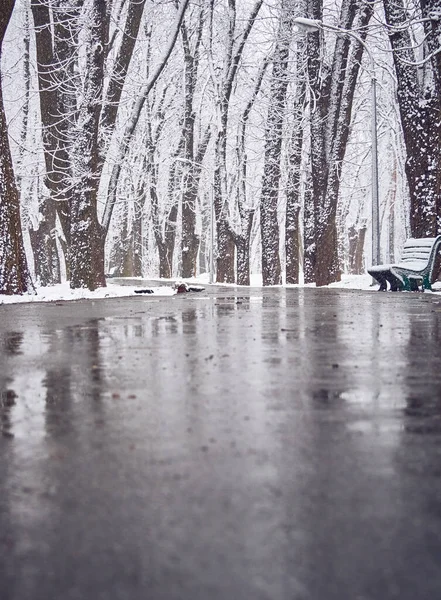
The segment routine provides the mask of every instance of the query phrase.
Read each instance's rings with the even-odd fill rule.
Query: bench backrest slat
[[[400,262],[418,262],[425,266],[428,265],[432,258],[434,247],[440,245],[440,236],[433,238],[421,238],[423,239],[410,238],[405,242]]]

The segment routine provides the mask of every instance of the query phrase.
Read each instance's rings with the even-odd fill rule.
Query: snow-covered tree
[[[21,294],[32,291],[33,289],[24,248],[20,211],[19,194],[15,178],[9,141],[7,124],[3,100],[2,79],[0,73],[0,294]],[[0,62],[2,57],[3,42],[14,5],[14,0],[3,0],[0,15]]]
[[[441,6],[438,0],[422,0],[418,2],[399,0],[383,0],[386,18],[388,35],[393,54],[397,84],[397,96],[407,156],[405,166],[411,201],[410,218],[411,233],[415,237],[436,236],[441,230],[441,48]]]
[[[262,259],[262,277],[264,285],[274,285],[281,284],[281,270],[279,254],[278,202],[280,185],[282,140],[285,116],[286,95],[288,86],[288,67],[292,32],[293,6],[292,0],[281,0],[279,26],[272,64],[271,89],[271,102],[268,109],[265,137],[265,155],[260,206],[260,216]]]
[[[353,100],[364,46],[353,37],[343,36],[337,38],[331,64],[323,63],[323,31],[308,33],[307,47],[311,122],[311,175],[308,182],[307,200],[312,204],[305,208],[308,218],[305,224],[305,274],[307,280],[316,282],[319,287],[340,279],[340,266],[338,254],[338,234],[336,221],[342,163],[344,159],[350,130]],[[355,29],[362,41],[366,38],[368,24],[373,12],[373,1],[361,2],[357,0],[342,0],[338,27],[345,30]],[[309,0],[309,16],[314,19],[323,20],[323,0]]]
[[[236,0],[228,0],[228,4],[225,8],[227,25],[226,36],[221,46],[224,50],[224,54],[221,60],[221,67],[217,67],[217,58],[213,54],[213,40],[215,33],[213,29],[214,19],[214,1],[210,2],[211,11],[210,18],[211,27],[210,32],[211,63],[212,81],[216,95],[216,130],[214,160],[214,205],[216,221],[217,244],[216,277],[219,282],[234,282],[235,278],[234,267],[234,254],[235,250],[234,235],[229,220],[229,206],[227,190],[227,139],[229,115],[229,107],[239,66],[246,43],[264,1],[257,0],[253,5],[249,14],[245,19],[245,23],[241,29],[237,17],[237,11]]]
[[[37,232],[30,236],[41,242],[53,238],[56,212],[62,227],[67,255],[67,271],[72,287],[95,287],[105,285],[104,272],[104,246],[105,232],[98,221],[97,197],[103,166],[116,120],[119,101],[139,28],[145,1],[130,2],[127,8],[125,23],[118,38],[118,27],[109,41],[111,8],[105,1],[89,0],[31,0],[35,29],[43,142],[46,166],[46,185],[51,194],[41,207],[42,213]],[[105,66],[110,72],[109,84],[104,87]],[[115,56],[111,52],[116,37],[120,43]],[[34,253],[39,250],[34,242]]]

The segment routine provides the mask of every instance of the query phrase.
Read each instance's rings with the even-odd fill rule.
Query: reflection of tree
[[[63,359],[59,365],[56,361],[48,367],[43,384],[46,388],[46,409],[45,413],[46,421],[46,430],[48,434],[59,432],[62,425],[72,426],[70,411],[72,400],[71,394],[72,368],[72,362],[65,363]],[[64,330],[60,333],[56,332],[52,334],[49,347],[49,354],[55,357],[63,357],[67,351],[72,348],[71,341],[70,330]]]
[[[306,589],[305,597],[318,598],[326,597],[331,589],[344,589],[347,597],[383,597],[392,573],[399,573],[403,563],[402,541],[415,540],[406,534],[407,519],[418,513],[406,511],[407,501],[403,483],[407,479],[395,471],[396,421],[392,422],[388,404],[377,402],[379,390],[386,400],[397,393],[397,388],[388,388],[390,374],[394,381],[398,367],[393,362],[382,364],[389,352],[402,365],[401,352],[404,341],[394,334],[396,306],[378,304],[378,298],[362,298],[361,307],[352,295],[306,289],[301,291],[305,301],[296,306],[295,301],[301,295],[295,290],[287,290],[292,300],[286,313],[286,351],[290,366],[284,377],[285,385],[292,390],[289,401],[279,400],[273,422],[277,423],[277,440],[281,452],[277,459],[277,478],[273,485],[277,494],[273,503],[284,536],[273,553],[284,564],[284,572],[295,572],[300,589]],[[390,324],[390,331],[385,331],[384,324]],[[380,568],[388,564],[387,573]],[[321,566],[317,578],[317,564]]]
[[[23,340],[23,332],[18,332],[10,331],[12,332],[7,332],[5,337],[3,341],[3,350],[6,355],[17,355],[22,353],[20,348]]]
[[[438,313],[433,313],[425,310],[423,314],[416,314],[410,322],[410,334],[407,347],[407,367],[404,372],[406,395],[406,402],[405,415],[409,417],[406,428],[415,431],[423,432],[434,429],[441,433],[441,356],[439,352],[439,347],[441,336],[441,330]]]
[[[339,400],[344,378],[345,366],[348,356],[348,350],[343,341],[347,331],[348,324],[345,306],[341,302],[341,297],[337,294],[332,293],[315,302],[309,302],[305,293],[305,303],[302,308],[303,316],[303,331],[304,339],[302,352],[299,358],[304,391],[309,399],[313,401],[313,408],[333,408]]]
[[[21,346],[23,339],[23,333],[11,331],[6,333],[2,341],[2,350],[0,353],[0,432],[3,437],[13,437],[11,430],[11,410],[14,406],[16,402],[16,392],[8,387],[12,379],[5,376],[6,370],[6,366],[4,363],[4,357],[15,356],[21,354]]]
[[[0,403],[0,430],[3,437],[13,437],[13,433],[11,431],[11,422],[10,413],[11,409],[15,404],[16,393],[11,389],[7,389],[1,392]]]
[[[70,327],[60,332],[54,331],[50,340],[49,355],[62,358],[52,362],[46,372],[44,383],[46,390],[46,425],[48,433],[59,434],[61,429],[71,430],[74,425],[72,415],[74,396],[79,396],[83,403],[84,412],[95,411],[95,402],[87,406],[87,399],[99,400],[103,381],[100,354],[100,346],[99,319],[91,319],[81,326]],[[70,360],[65,360],[68,355],[72,356]]]
[[[75,376],[76,390],[82,390],[81,394],[84,398],[99,399],[103,382],[101,361],[100,356],[100,319],[90,319],[86,324],[79,328],[78,327],[70,329],[70,334],[77,345],[79,344],[78,361],[76,367],[78,370]],[[80,384],[78,387],[78,378]]]

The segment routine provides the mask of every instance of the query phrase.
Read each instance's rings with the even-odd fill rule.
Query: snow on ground
[[[362,275],[342,275],[342,278],[340,282],[333,283],[328,287],[335,288],[357,289],[360,290],[373,290],[377,291],[379,286],[378,282],[372,285],[372,277],[366,273]]]
[[[109,281],[106,288],[99,288],[93,292],[87,289],[70,289],[68,282],[52,286],[44,287],[37,287],[36,294],[14,295],[9,296],[0,294],[0,304],[7,304],[29,302],[52,302],[64,300],[96,299],[131,296],[135,295],[135,290],[146,289],[144,288],[152,289],[155,296],[169,296],[176,293],[172,286],[159,286],[155,287],[143,285],[141,279],[139,285],[129,285],[115,284]]]
[[[68,282],[48,287],[37,287],[36,294],[16,295],[0,295],[0,304],[8,304],[30,302],[49,302],[84,299],[96,299],[133,296],[137,295],[134,290],[151,289],[155,296],[170,296],[176,293],[174,286],[178,280],[141,279],[131,278],[108,279],[107,288],[100,288],[92,292],[86,289],[71,290]],[[375,291],[378,289],[378,284],[372,285],[372,278],[367,275],[343,275],[341,281],[330,285],[329,288],[336,288]],[[209,274],[203,274],[196,278],[184,280],[188,283],[205,286],[209,286]],[[253,274],[251,278],[251,287],[262,287],[262,276]],[[434,292],[441,292],[441,288],[437,287]],[[288,287],[301,287],[289,285]]]

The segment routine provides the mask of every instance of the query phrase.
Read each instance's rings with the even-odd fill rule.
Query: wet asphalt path
[[[316,289],[213,290],[163,299],[150,296],[92,302],[0,306],[0,599],[5,600],[434,600],[441,598],[441,296],[430,294],[357,292]]]

